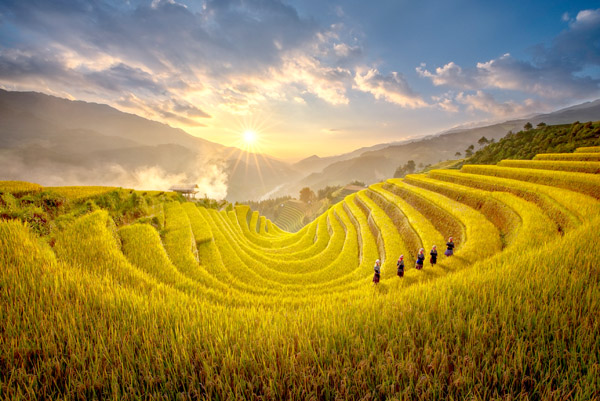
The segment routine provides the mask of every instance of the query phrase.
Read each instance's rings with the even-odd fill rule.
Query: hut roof
[[[193,193],[197,192],[198,185],[194,184],[190,184],[186,185],[176,185],[169,188],[169,190],[177,192],[189,193]]]

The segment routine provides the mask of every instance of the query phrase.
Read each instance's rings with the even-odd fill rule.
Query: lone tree
[[[523,128],[527,131],[533,128],[532,124],[529,122],[527,122],[524,126]]]
[[[481,146],[483,146],[491,142],[484,136],[483,136],[478,140],[478,144]]]
[[[316,195],[309,187],[305,187],[300,190],[300,200],[303,202],[307,203],[312,201],[316,199]]]
[[[461,152],[456,152],[455,155],[455,157],[461,157],[462,153],[461,155]]]
[[[409,160],[406,164],[397,168],[394,174],[394,178],[402,178],[406,176],[407,174],[411,174],[415,172],[416,166],[415,162],[413,160]]]

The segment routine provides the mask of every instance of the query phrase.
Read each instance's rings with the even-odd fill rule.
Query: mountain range
[[[474,128],[457,128],[435,135],[399,142],[374,145],[336,156],[326,157],[312,156],[293,164],[287,163],[265,154],[255,154],[202,139],[162,123],[119,111],[107,105],[69,100],[34,92],[15,92],[0,90],[0,180],[27,180],[47,186],[62,185],[108,185],[146,189],[167,189],[172,185],[184,183],[197,183],[201,195],[233,201],[254,200],[271,196],[291,195],[296,196],[301,188],[307,186],[315,191],[328,185],[343,185],[357,180],[369,184],[391,177],[398,166],[412,159],[419,166],[455,158],[457,152],[464,154],[466,148],[473,144],[478,149],[477,141],[482,137],[498,140],[508,132],[520,130],[526,122],[556,124],[600,120],[600,100],[589,102],[550,113],[537,115]]]
[[[69,185],[107,185],[148,189],[168,189],[171,185],[183,183],[198,183],[200,195],[237,200],[257,198],[283,182],[300,179],[302,174],[288,164],[266,155],[254,155],[236,148],[228,147],[193,136],[180,129],[117,110],[107,105],[69,100],[34,92],[15,92],[0,90],[0,180],[28,180],[48,186]]]
[[[386,144],[379,144],[369,148],[364,148],[349,154],[326,158],[319,158],[315,156],[297,162],[295,166],[301,166],[311,163],[325,165],[320,171],[315,170],[298,182],[288,185],[276,194],[296,193],[303,187],[307,186],[316,190],[327,185],[343,185],[356,180],[369,184],[381,181],[386,178],[392,177],[397,167],[403,165],[409,160],[413,160],[418,165],[424,166],[446,160],[458,158],[455,153],[459,152],[464,156],[466,150],[470,145],[474,145],[476,151],[479,147],[478,140],[484,136],[489,140],[498,140],[505,136],[509,131],[520,131],[527,122],[531,122],[534,126],[542,122],[548,125],[600,120],[600,99],[550,113],[534,115],[527,118],[517,119],[480,127],[449,130],[440,134],[398,143]]]

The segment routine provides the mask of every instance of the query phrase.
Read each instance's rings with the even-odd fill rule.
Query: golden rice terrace
[[[229,211],[203,208],[192,203],[167,200],[154,204],[142,224],[113,216],[111,206],[90,208],[50,227],[51,239],[37,235],[31,227],[12,217],[0,220],[1,277],[0,284],[0,399],[283,399],[287,400],[420,399],[600,399],[600,148],[589,147],[572,154],[543,154],[530,161],[504,161],[495,166],[467,165],[460,170],[433,170],[426,174],[387,180],[347,197],[293,235],[243,205]],[[3,182],[0,189],[18,200],[44,190],[36,184]],[[63,196],[92,200],[111,189],[100,187],[62,189]],[[436,267],[413,268],[418,250],[424,248],[427,255],[434,244],[440,252]],[[374,260],[382,259],[381,283],[372,285]],[[457,246],[453,257],[443,257],[446,240],[452,235]],[[406,273],[401,279],[395,274],[398,256],[405,256]]]

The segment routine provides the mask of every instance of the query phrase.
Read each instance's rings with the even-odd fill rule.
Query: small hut
[[[181,194],[188,200],[195,199],[196,192],[197,194],[198,192],[198,185],[194,184],[189,184],[187,185],[177,185],[173,186],[168,190],[173,191]]]

